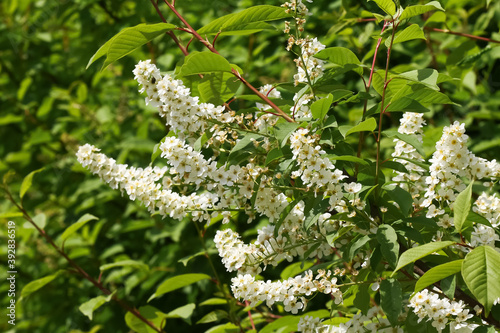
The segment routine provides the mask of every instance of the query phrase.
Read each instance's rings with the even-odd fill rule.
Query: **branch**
[[[24,218],[33,225],[33,226],[38,232],[63,258],[84,278],[90,282],[101,291],[104,295],[110,295],[113,293],[100,282],[101,276],[99,276],[99,280],[97,281],[88,274],[85,270],[69,257],[63,250],[63,249],[56,245],[52,238],[42,229],[36,224],[25,209],[15,201],[12,195],[5,184],[3,187],[7,194],[8,198],[16,207],[22,213]],[[152,328],[156,332],[161,333],[165,331],[157,327],[150,321],[141,315],[141,313],[136,309],[131,307],[113,294],[111,297],[115,301],[123,308]]]
[[[443,29],[428,27],[424,27],[425,30],[433,32],[438,32],[455,35],[465,37],[472,39],[480,40],[493,43],[496,43],[500,44],[500,41],[485,37],[478,36],[464,33],[452,31],[447,29]]]
[[[295,122],[291,117],[282,110],[266,96],[260,92],[243,78],[235,68],[232,68],[232,74],[235,76],[247,87],[267,104],[271,106],[278,114],[289,122]],[[183,30],[191,34],[213,53],[220,55],[219,53],[208,40],[205,39],[196,32],[184,18],[175,8],[173,4],[169,3],[167,0],[163,0],[172,11],[181,21],[185,26],[187,28],[183,29]]]

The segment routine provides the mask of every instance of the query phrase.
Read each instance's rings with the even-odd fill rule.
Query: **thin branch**
[[[433,32],[438,32],[455,35],[465,37],[472,39],[480,40],[488,42],[500,44],[500,40],[495,40],[490,38],[473,35],[459,32],[448,30],[450,29],[442,29],[430,27],[424,27],[425,30]]]
[[[141,314],[137,309],[131,307],[122,300],[120,299],[102,284],[100,280],[102,276],[99,276],[99,281],[97,281],[93,278],[80,266],[74,261],[58,246],[55,243],[49,235],[35,223],[26,210],[16,202],[6,185],[3,186],[8,198],[23,215],[23,216],[56,251],[84,278],[90,282],[102,292],[106,295],[112,295],[111,298],[119,304],[123,308],[152,328],[156,332],[161,333],[165,331],[157,327],[150,321],[143,316]]]

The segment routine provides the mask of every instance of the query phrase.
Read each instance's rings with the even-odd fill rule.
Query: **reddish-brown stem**
[[[250,310],[248,310],[248,317],[249,319],[253,330],[256,331],[255,325],[253,320],[252,315]],[[247,307],[249,306],[249,302],[247,301],[245,301],[245,306]]]
[[[377,44],[374,53],[372,64],[370,71],[369,79],[367,84],[365,84],[365,89],[368,94],[371,87],[371,85],[374,71],[376,60],[377,55],[383,38],[381,37],[377,40]],[[363,146],[364,138],[364,132],[360,132],[360,139],[359,137],[357,156],[358,158],[361,157],[361,151]],[[365,100],[363,110],[362,116],[362,120],[364,120],[364,117],[367,110],[368,100]],[[383,29],[382,27],[381,34],[382,34],[388,25],[384,22]],[[359,166],[359,164],[356,164],[355,171],[355,175],[357,175]]]
[[[385,72],[384,80],[384,84],[381,102],[379,121],[378,128],[378,133],[376,141],[377,143],[376,166],[375,179],[375,185],[379,184],[378,183],[378,179],[380,171],[380,144],[382,128],[382,118],[385,110],[384,109],[385,97],[387,88],[390,81],[388,78],[389,65],[393,42],[398,25],[394,25],[393,21],[393,29],[390,43],[388,47]],[[376,190],[378,190],[378,186]]]
[[[424,29],[428,31],[445,33],[469,38],[472,39],[480,40],[488,42],[496,43],[500,44],[500,41],[485,37],[478,36],[464,33],[452,31],[447,29],[442,29],[430,27],[425,27]]]
[[[289,122],[295,122],[292,118],[283,111],[265,95],[261,93],[254,87],[243,78],[236,69],[232,68],[231,72],[248,88],[260,98],[267,104],[276,111],[278,115],[282,117]],[[163,0],[167,5],[185,26],[187,28],[183,29],[183,30],[191,34],[213,53],[220,55],[210,42],[199,35],[195,29],[193,29],[180,13],[176,10],[174,6],[166,0]]]
[[[23,215],[23,216],[38,232],[76,271],[84,278],[90,282],[102,292],[106,295],[110,295],[113,293],[103,285],[100,281],[101,276],[99,276],[99,281],[97,281],[93,278],[81,267],[74,261],[58,246],[55,243],[49,235],[35,223],[24,208],[15,201],[5,184],[4,189],[9,199]],[[119,304],[123,308],[152,328],[156,332],[161,333],[164,331],[157,327],[151,322],[140,314],[140,312],[136,309],[131,307],[122,300],[113,294],[111,298]]]
[[[178,39],[172,31],[169,31],[165,33],[168,34],[176,44],[184,55],[186,56],[189,54],[186,48],[182,45]],[[156,1],[154,0],[150,0],[154,7],[156,11],[162,20],[163,22],[167,23],[167,22],[160,10]]]

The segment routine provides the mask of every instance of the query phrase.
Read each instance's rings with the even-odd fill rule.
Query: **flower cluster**
[[[410,161],[424,161],[423,157],[418,153],[417,149],[405,141],[398,139],[394,139],[396,145],[392,154],[394,161],[398,162],[404,165],[408,172],[400,172],[396,171],[396,175],[392,180],[396,182],[400,182],[400,186],[408,191],[412,196],[416,204],[420,204],[423,199],[419,197],[423,191],[427,188],[423,174],[425,171],[422,167]],[[399,133],[409,136],[421,143],[423,142],[422,135],[425,122],[421,113],[406,112],[400,120],[400,125],[398,129]],[[402,157],[406,159],[397,158],[399,157]]]
[[[158,108],[161,116],[166,119],[166,124],[172,127],[172,128],[180,138],[186,137],[192,137],[197,133],[206,129],[208,120],[214,120],[224,123],[230,123],[234,120],[233,115],[229,112],[225,112],[224,106],[216,106],[210,103],[199,103],[199,98],[191,96],[190,89],[184,86],[183,81],[175,79],[168,74],[162,77],[157,67],[149,60],[138,62],[133,72],[135,78],[142,87],[140,92],[147,92],[146,103]]]
[[[318,270],[318,274],[314,277],[313,272],[309,270],[304,275],[277,282],[257,280],[251,274],[239,275],[232,279],[232,284],[231,288],[233,293],[236,298],[248,301],[253,305],[259,302],[265,302],[268,307],[278,302],[283,303],[285,311],[295,314],[300,310],[305,308],[307,304],[307,300],[306,296],[310,296],[317,292],[320,292],[332,296],[336,304],[342,303],[342,293],[336,286],[337,279],[332,276],[332,271]]]
[[[465,304],[461,301],[457,302],[439,298],[439,295],[425,289],[415,294],[410,300],[409,307],[413,308],[413,312],[418,316],[419,322],[422,320],[432,321],[432,326],[436,328],[440,332],[445,329],[446,325],[449,324],[451,332],[472,332],[479,325],[469,324],[466,321],[474,316],[469,313],[469,309],[465,309]]]

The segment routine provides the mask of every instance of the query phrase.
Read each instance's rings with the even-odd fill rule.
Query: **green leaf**
[[[419,39],[423,39],[425,40],[426,38],[422,29],[418,24],[413,24],[398,33],[396,33],[396,34],[393,41],[393,45],[411,40]],[[387,38],[385,42],[386,47],[390,47],[391,38]]]
[[[391,0],[368,0],[370,1],[374,1],[379,7],[381,9],[386,13],[391,16],[393,16],[396,12],[396,7],[395,3]]]
[[[471,181],[467,188],[458,195],[453,205],[454,216],[453,217],[455,228],[460,234],[464,228],[463,228],[468,216],[471,209],[472,201],[472,189],[473,181]]]
[[[357,125],[353,126],[346,125],[338,127],[340,132],[344,138],[353,133],[365,131],[373,132],[376,128],[377,126],[376,120],[373,118],[368,118]]]
[[[279,143],[281,148],[285,145],[287,141],[289,136],[300,126],[298,123],[284,122],[276,124],[275,129],[275,136]]]
[[[218,54],[207,51],[208,52],[202,52],[196,53],[186,57],[185,61],[180,70],[179,76],[187,76],[191,75],[212,73],[219,72],[231,72],[231,65],[225,58]]]
[[[363,159],[355,156],[349,155],[338,156],[334,156],[328,155],[328,158],[332,161],[337,161],[335,160],[352,162],[364,165],[369,165],[369,163]]]
[[[79,310],[86,316],[91,320],[93,319],[93,312],[99,308],[99,307],[108,302],[112,299],[113,294],[111,294],[107,296],[98,296],[89,300],[86,302],[80,305]]]
[[[158,287],[156,291],[148,300],[148,302],[153,299],[175,290],[179,289],[205,279],[211,279],[210,275],[202,274],[185,274],[181,275],[175,276],[166,280]]]
[[[398,324],[398,318],[401,311],[403,307],[402,304],[402,289],[400,284],[398,280],[392,279],[385,279],[380,284],[380,306],[387,316],[387,318],[392,325],[395,326]]]
[[[408,264],[420,259],[432,253],[440,250],[456,243],[452,241],[441,241],[439,242],[435,242],[422,245],[417,247],[411,248],[406,251],[400,256],[397,267],[391,275],[391,277],[400,269]]]
[[[107,55],[101,70],[105,69],[111,63],[127,55],[156,37],[166,32],[175,29],[174,25],[166,23],[158,23],[149,25],[145,24],[140,24],[136,26],[123,29],[118,34],[113,37],[102,46],[98,50],[89,61],[86,68],[87,68],[98,59],[105,55]]]
[[[256,140],[263,138],[263,136],[255,133],[246,133],[242,138],[238,140],[236,144],[232,149],[229,155],[228,160],[234,159],[241,155],[242,154],[246,153],[248,154],[253,151],[254,147],[253,141]]]
[[[459,105],[450,100],[448,96],[442,93],[428,88],[423,88],[425,89],[421,89],[414,91],[414,92],[404,96],[404,97],[415,100],[425,106],[428,106],[434,104],[446,104]],[[396,96],[393,97],[396,98]]]
[[[228,313],[226,311],[218,309],[211,312],[202,317],[201,319],[196,322],[196,324],[201,324],[206,323],[217,322],[221,320],[222,319],[228,319],[229,317]]]
[[[187,322],[189,324],[191,324],[191,319],[190,319],[196,306],[193,302],[188,304],[180,307],[170,312],[166,315],[166,318],[180,318]]]
[[[356,251],[362,247],[368,242],[372,239],[369,235],[365,235],[359,238],[350,246],[346,260],[347,261],[353,260],[352,259],[356,253]]]
[[[498,333],[498,331],[494,328],[496,327],[490,326],[477,326],[472,333]]]
[[[333,96],[329,93],[326,97],[316,101],[312,104],[310,108],[312,114],[315,119],[319,119],[321,120],[324,118],[328,111],[331,105],[333,100]]]
[[[267,154],[265,164],[264,164],[265,166],[269,165],[272,161],[276,160],[284,156],[283,152],[282,152],[281,148],[277,147],[275,148],[274,148]]]
[[[385,112],[405,112],[424,113],[429,111],[429,109],[428,109],[415,100],[409,98],[403,97],[401,98],[393,101],[389,104],[385,110]]]
[[[427,69],[414,70],[398,74],[394,77],[406,79],[415,82],[422,84],[434,90],[438,91],[439,87],[437,85],[438,73],[436,70],[427,68]]]
[[[444,11],[444,10],[441,5],[438,1],[432,1],[424,5],[421,5],[409,6],[405,8],[399,18],[399,20],[409,19],[409,18],[420,15],[426,13],[430,11],[437,10]]]
[[[156,308],[152,306],[147,305],[139,308],[139,313],[156,327],[161,329],[163,324],[165,323],[165,319],[167,315]],[[125,321],[128,327],[137,333],[158,333],[155,330],[143,321],[128,311],[125,317]]]
[[[32,185],[33,176],[37,173],[41,172],[44,168],[43,168],[30,172],[24,179],[23,179],[20,190],[20,197],[22,200],[24,196],[29,189]]]
[[[396,138],[409,144],[415,148],[420,155],[425,156],[425,152],[423,148],[423,144],[418,139],[415,135],[404,134],[399,132],[395,130],[387,130],[382,132],[382,135],[386,136],[389,138]]]
[[[461,271],[462,265],[463,260],[456,260],[451,262],[443,264],[432,268],[425,273],[416,283],[414,292],[416,293],[430,285],[431,285],[449,276],[457,273]]]
[[[367,284],[362,284],[357,288],[359,288],[354,299],[353,304],[355,306],[362,311],[362,313],[366,315],[370,307],[370,300],[369,285]]]
[[[92,220],[96,220],[100,219],[90,214],[85,214],[84,216],[80,217],[80,219],[75,223],[70,226],[65,230],[61,236],[61,240],[64,241],[71,235],[86,224],[88,222]]]
[[[318,219],[321,214],[325,213],[326,209],[329,205],[329,199],[323,199],[320,195],[313,200],[309,200],[306,204],[304,208],[304,216],[305,216],[303,224],[305,230],[307,231],[312,225],[316,223]]]
[[[55,279],[62,271],[59,271],[55,273],[36,280],[32,281],[25,285],[21,291],[21,297],[24,298],[43,287]]]
[[[399,208],[405,217],[408,215],[413,206],[413,199],[410,193],[398,186],[384,186],[384,189],[386,189],[389,197],[399,205]],[[385,164],[385,163],[381,165],[383,166]]]
[[[484,307],[486,316],[488,316],[494,301],[500,297],[500,254],[496,250],[489,246],[480,246],[468,253],[463,262],[462,267],[462,275],[470,291]]]
[[[448,298],[453,299],[455,294],[457,277],[455,276],[457,275],[452,275],[448,277],[441,280],[440,284],[440,288],[443,292]]]
[[[197,88],[201,98],[202,102],[207,103],[211,103],[215,105],[220,105],[227,101],[235,94],[240,85],[240,81],[235,79],[235,78],[231,73],[225,72],[219,72],[215,73],[205,74],[199,83]]]
[[[148,270],[149,270],[149,266],[146,264],[142,262],[133,260],[122,260],[124,261],[120,261],[100,266],[100,270],[103,271],[118,267],[128,267],[128,266],[141,269]]]
[[[200,35],[204,36],[205,35],[216,34],[220,32],[227,34],[241,30],[261,30],[265,27],[261,24],[255,25],[255,23],[270,21],[291,17],[292,15],[286,13],[284,8],[275,6],[265,5],[261,5],[248,8],[240,12],[227,15],[219,18],[211,22],[197,31]]]
[[[390,225],[384,224],[379,227],[377,231],[377,240],[381,246],[380,248],[383,255],[388,262],[392,267],[396,267],[398,259],[399,253],[399,245],[396,232]]]
[[[357,66],[358,65],[362,64],[361,63],[356,55],[350,50],[346,48],[342,47],[329,47],[331,48],[326,48],[315,54],[314,57],[322,60],[326,60],[330,62],[339,66],[343,67],[347,65],[356,65],[356,66],[351,68],[354,71],[360,75],[364,74],[363,73],[363,69]]]

